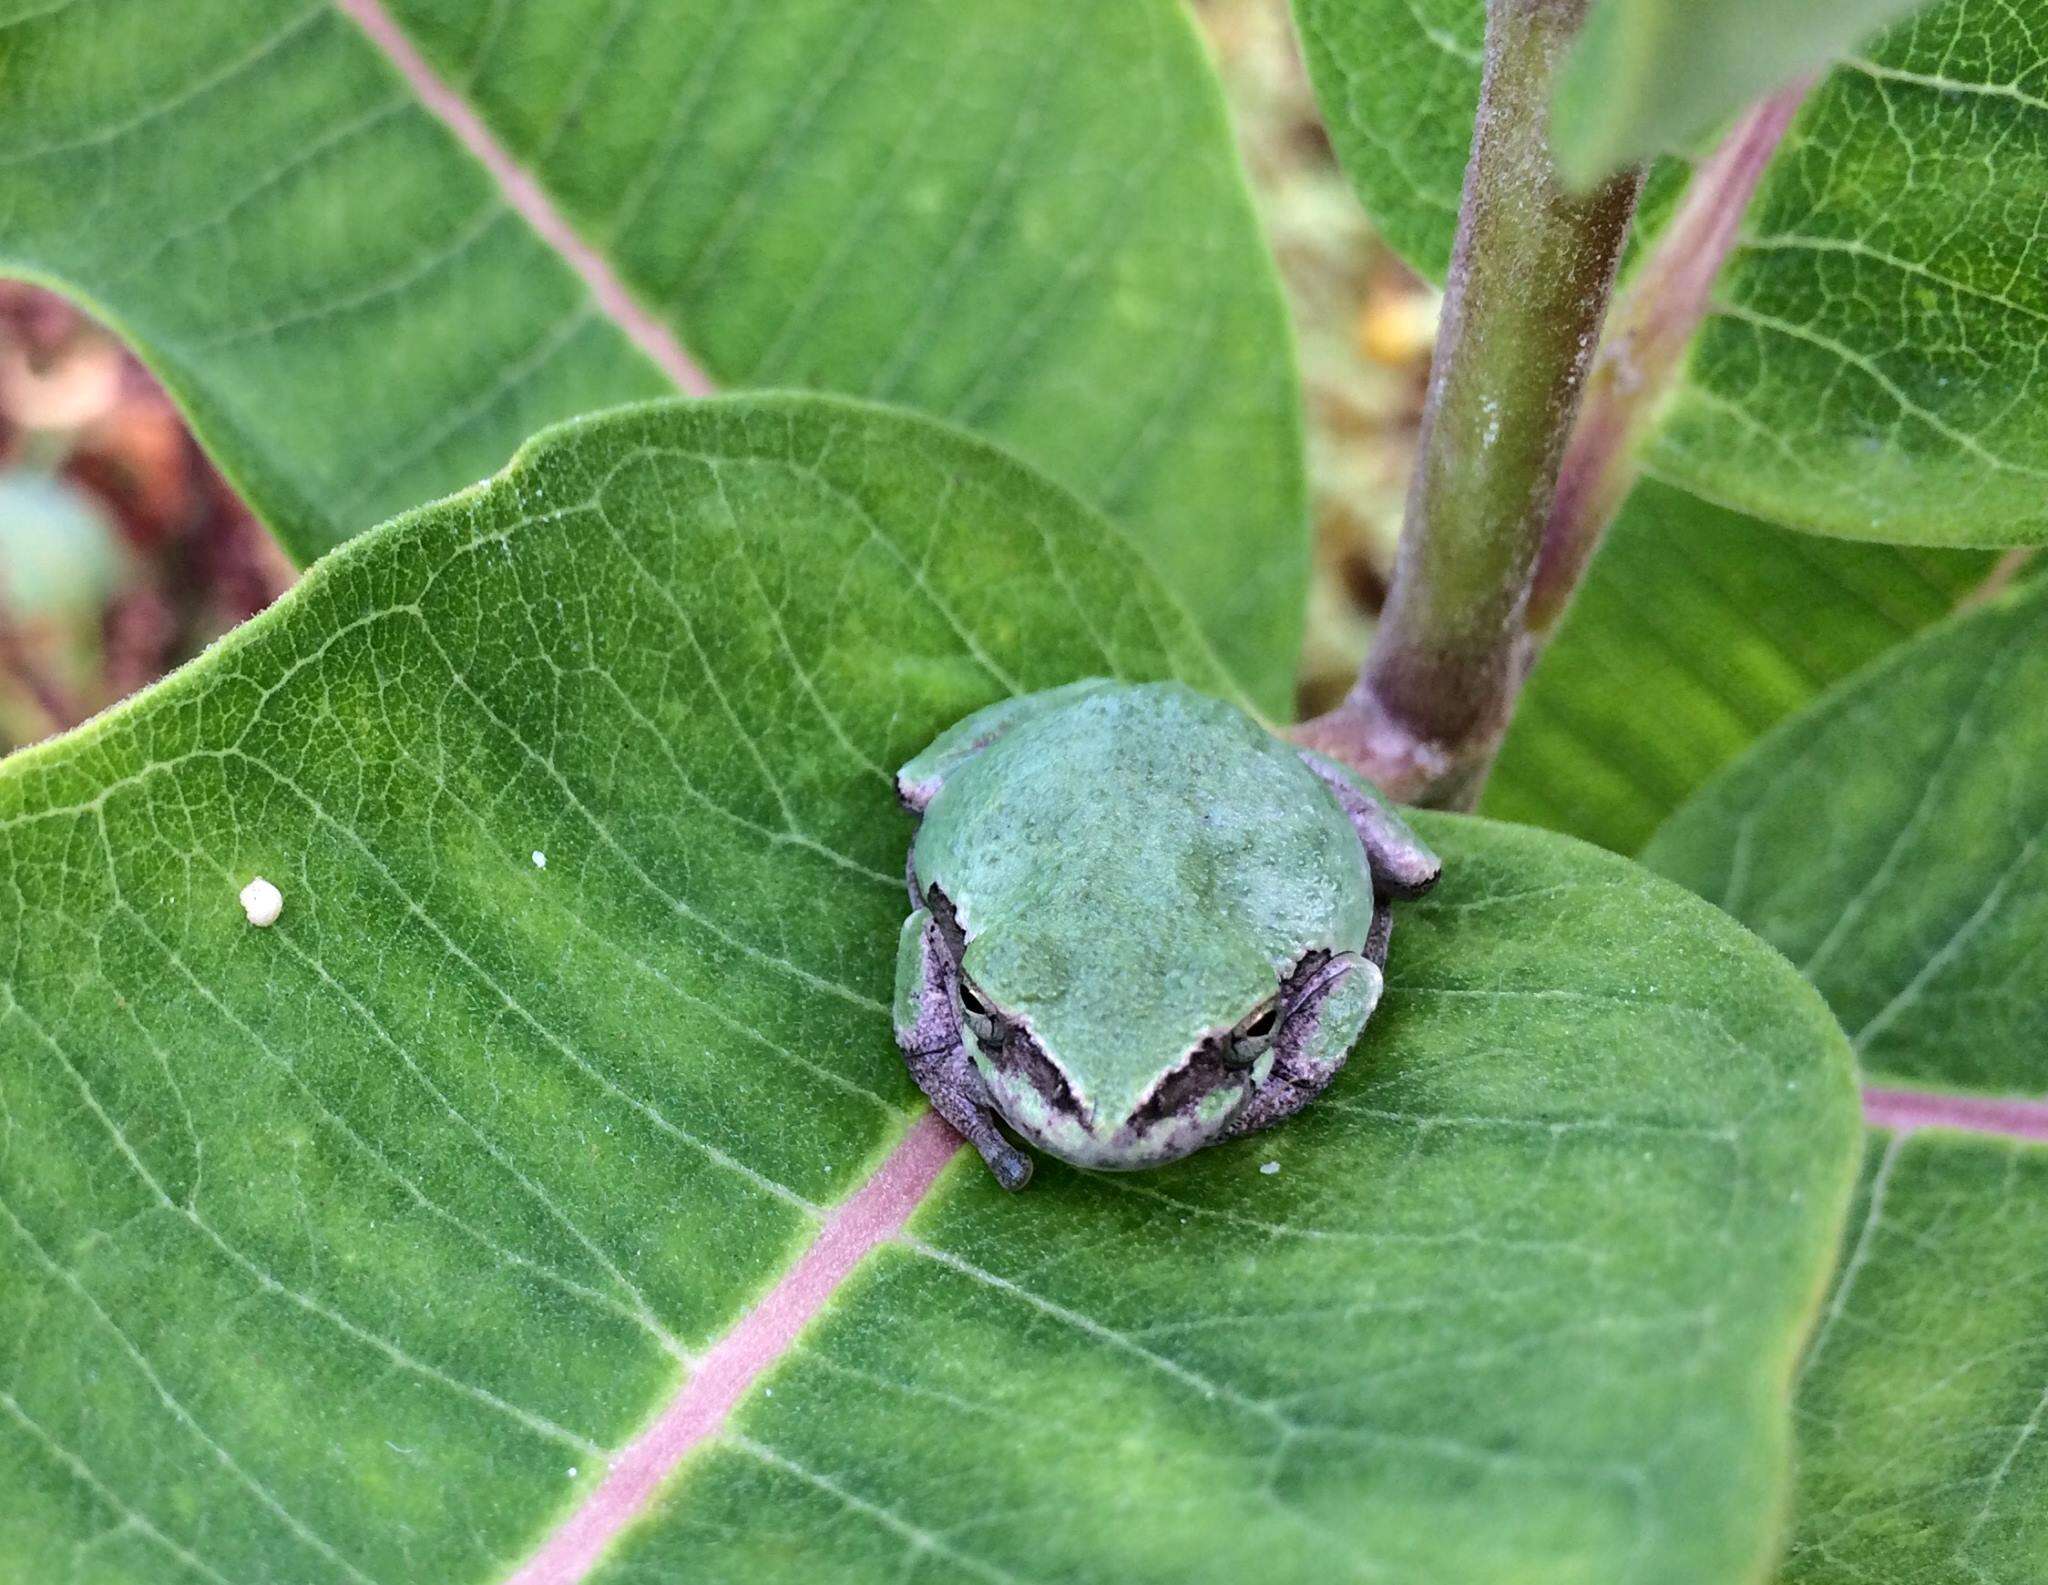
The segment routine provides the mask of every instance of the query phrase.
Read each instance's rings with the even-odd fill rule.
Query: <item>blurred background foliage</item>
[[[14,747],[74,724],[165,672],[274,599],[294,576],[286,558],[203,456],[162,390],[111,337],[59,299],[29,286],[0,282],[0,749]]]
[[[278,596],[294,577],[288,560],[209,463],[154,380],[108,333],[59,298],[28,285],[0,282],[0,753],[72,725],[174,667]],[[1440,300],[1377,239],[1334,160],[1297,49],[1284,0],[1195,0],[1233,108],[1247,166],[1292,307],[1306,403],[1317,552],[1298,696],[1303,714],[1328,708],[1356,674],[1390,573]]]

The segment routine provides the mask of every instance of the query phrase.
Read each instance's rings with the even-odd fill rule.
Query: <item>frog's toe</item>
[[[993,1142],[976,1141],[977,1147],[1001,1187],[1012,1192],[1023,1190],[1031,1180],[1034,1167],[1030,1157],[998,1136]]]
[[[1031,1158],[1012,1143],[997,1125],[992,1110],[981,1102],[964,1096],[957,1085],[940,1087],[927,1086],[927,1092],[940,1115],[977,1150],[1000,1185],[1008,1191],[1019,1191],[1029,1183],[1034,1168]]]
[[[943,1119],[978,1151],[1002,1187],[1011,1190],[1022,1189],[1032,1175],[1032,1160],[1009,1140],[996,1122],[983,1081],[958,1043],[947,1049],[921,1052],[905,1048],[911,1075]]]

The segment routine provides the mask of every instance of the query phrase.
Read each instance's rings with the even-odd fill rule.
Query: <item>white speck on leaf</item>
[[[1269,1160],[1261,1165],[1258,1169],[1262,1175],[1274,1175],[1279,1173],[1281,1169],[1280,1163],[1276,1160]]]
[[[281,893],[277,887],[265,878],[257,875],[239,892],[239,900],[250,924],[259,927],[267,927],[274,923],[280,915],[283,901]]]
[[[538,869],[545,869],[547,864],[547,856],[542,850],[534,850],[531,855],[533,865]]]

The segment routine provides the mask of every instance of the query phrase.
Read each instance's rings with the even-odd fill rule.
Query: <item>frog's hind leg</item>
[[[1370,784],[1341,764],[1311,750],[1298,750],[1302,762],[1326,785],[1355,830],[1367,854],[1376,890],[1399,900],[1417,899],[1433,888],[1441,874],[1441,861]]]
[[[1013,1191],[1025,1187],[1032,1174],[1032,1161],[1000,1131],[982,1079],[969,1057],[960,1033],[947,977],[951,972],[931,910],[921,907],[912,912],[900,936],[894,1016],[896,1036],[911,1076],[941,1117],[977,1149],[1002,1187]]]

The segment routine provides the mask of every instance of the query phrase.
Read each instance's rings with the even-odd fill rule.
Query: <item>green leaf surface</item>
[[[1661,472],[1710,496],[1778,522],[1851,537],[1930,544],[2015,545],[2048,541],[2048,280],[2038,213],[2048,168],[2048,4],[2041,0],[1945,0],[1888,32],[1830,76],[1800,116],[1757,196],[1653,455]]]
[[[1421,830],[1448,859],[1442,891],[1401,918],[1384,1006],[1343,1083],[1284,1129],[1139,1178],[1089,1177],[1048,1168],[1027,1196],[1003,1198],[965,1157],[910,1231],[918,1242],[880,1258],[619,1556],[603,1585],[691,1578],[773,1578],[785,1548],[834,1559],[818,1579],[884,1582],[927,1544],[935,1576],[1109,1580],[1719,1581],[1752,1578],[1770,1546],[1783,1445],[1763,1426],[1787,1361],[1771,1340],[1806,1310],[1791,1286],[1746,1313],[1773,1265],[1784,1278],[1825,1247],[1855,1113],[1831,1055],[1838,1037],[1779,966],[1621,861],[1565,840],[1487,822],[1428,817]],[[1742,1122],[1704,1094],[1730,1080],[1759,1109]],[[1803,1225],[1798,1258],[1761,1255]],[[847,1491],[857,1491],[865,1522],[848,1524]]]
[[[1586,185],[1621,167],[1691,145],[1745,105],[1835,60],[1864,38],[1926,0],[1707,0],[1602,0],[1591,12],[1559,84],[1553,138],[1560,166],[1569,179]]]
[[[395,22],[609,270],[722,386],[804,386],[892,400],[950,418],[1010,444],[1123,522],[1206,626],[1219,651],[1269,711],[1288,703],[1307,575],[1299,407],[1285,310],[1243,186],[1219,92],[1191,25],[1173,0],[1058,8],[1023,0],[753,0],[675,7],[578,0],[536,7],[396,0]],[[384,516],[476,480],[542,424],[670,387],[592,291],[348,18],[326,0],[190,0],[171,22],[159,0],[0,1],[0,268],[53,282],[110,319],[162,375],[209,448],[302,563]]]
[[[1993,571],[1993,553],[1867,545],[1794,533],[1708,504],[1685,492],[1651,480],[1635,490],[1597,556],[1560,631],[1526,688],[1481,807],[1499,818],[1548,827],[1633,855],[1680,803],[1761,735],[1870,660],[1949,612]]]
[[[1901,646],[1761,742],[1671,819],[1646,852],[1648,862],[1714,898],[1800,961],[1851,1030],[1863,1061],[1880,1080],[1934,1091],[2039,1096],[2048,1088],[2043,836],[2048,820],[2048,588],[2034,583]],[[2048,1398],[2048,1152],[2040,1144],[1935,1131],[1875,1135],[1841,1271],[1801,1371],[1799,1496],[1787,1582],[1842,1585],[1873,1578],[1997,1585],[2038,1581],[2047,1540],[2048,1446],[2039,1435]],[[2009,1108],[2030,1139],[2048,1138],[2048,1109]]]
[[[779,398],[637,408],[553,431],[492,482],[367,536],[319,564],[287,599],[171,680],[81,731],[0,766],[0,1202],[0,1553],[31,1579],[457,1581],[502,1577],[594,1489],[600,1472],[920,1114],[886,1016],[906,832],[886,771],[970,707],[1092,673],[1221,683],[1205,644],[1104,520],[989,447],[911,417],[815,399]],[[1348,1075],[1286,1128],[1129,1180],[1054,1171],[1011,1198],[966,1156],[672,1481],[602,1571],[611,1578],[1211,1580],[1726,1581],[1757,1578],[1778,1537],[1790,1366],[1846,1202],[1856,1124],[1845,1045],[1817,996],[1725,916],[1621,859],[1530,830],[1441,817],[1425,833],[1449,861],[1443,888],[1401,918],[1387,999]],[[253,929],[234,900],[252,872],[281,886],[281,920]]]
[[[1917,1133],[1875,1136],[1854,1212],[1848,1257],[1802,1367],[1797,1411],[1799,1492],[1792,1547],[1780,1585],[1863,1585],[1873,1579],[1920,1585],[2033,1585],[2048,1554],[2048,1449],[2041,1437],[2048,1351],[2048,1150],[2016,1141]]]
[[[1645,851],[1645,861],[1721,905],[1787,954],[1827,997],[1856,1044],[1864,1069],[1883,1080],[2039,1096],[2048,1089],[2048,961],[2048,611],[2048,587],[2036,582],[1902,646],[1766,738],[1676,813]]]

